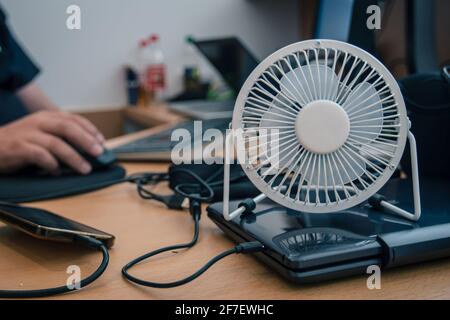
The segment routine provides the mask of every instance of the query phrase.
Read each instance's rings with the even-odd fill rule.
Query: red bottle
[[[148,92],[152,101],[150,102],[158,102],[162,100],[162,97],[166,88],[166,66],[164,62],[164,56],[159,44],[159,35],[154,34],[149,37],[149,39],[141,43],[143,55],[143,70],[142,79],[141,79],[144,90]]]

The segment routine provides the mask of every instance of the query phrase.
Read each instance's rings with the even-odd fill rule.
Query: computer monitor
[[[352,21],[353,11],[355,0],[342,0],[338,1],[334,0],[321,0],[318,7],[317,19],[314,37],[318,39],[330,39],[348,42]]]
[[[407,0],[407,24],[408,56],[410,73],[415,73],[434,72],[439,70],[436,36],[436,3],[432,0],[427,1],[415,0]]]
[[[347,42],[376,55],[375,44],[375,37],[374,30],[370,30],[366,25],[367,17],[366,11],[369,6],[375,4],[379,5],[382,1],[376,0],[320,0],[317,10],[314,38],[319,39],[326,39],[337,40]]]
[[[193,39],[193,43],[206,58],[217,70],[229,87],[233,90],[235,95],[239,92],[242,86],[252,71],[255,69],[259,62],[255,57],[242,43],[239,39],[233,37],[198,41]]]

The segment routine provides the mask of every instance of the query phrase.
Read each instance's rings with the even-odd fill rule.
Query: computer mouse
[[[91,166],[93,172],[100,170],[106,169],[116,162],[116,158],[114,153],[110,149],[105,148],[102,154],[96,157],[93,156],[84,151],[72,146]],[[69,167],[65,164],[60,163],[61,170],[61,174],[63,175],[72,173],[76,173],[75,170]]]
[[[92,169],[91,173],[96,171],[108,169],[111,166],[116,162],[116,158],[114,153],[110,150],[105,148],[102,154],[96,157],[89,154],[72,145],[71,145],[74,150],[78,153],[91,165]],[[26,176],[28,177],[33,176],[40,177],[52,175],[50,173],[38,167],[33,165],[23,169],[17,174],[21,176]],[[80,173],[71,168],[67,164],[60,161],[59,164],[59,169],[58,176],[69,176],[80,175]]]
[[[106,168],[110,166],[116,162],[116,157],[114,153],[110,150],[106,148],[105,148],[102,154],[96,157],[93,156],[83,151],[77,150],[82,157],[92,166],[92,170],[95,171],[101,169]]]

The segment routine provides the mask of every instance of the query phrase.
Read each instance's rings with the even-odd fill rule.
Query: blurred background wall
[[[298,11],[298,2],[293,0],[40,0],[0,0],[0,3],[9,16],[9,23],[18,38],[43,71],[38,81],[51,98],[65,110],[84,110],[126,105],[126,93],[124,88],[123,67],[132,57],[139,40],[154,32],[161,36],[161,43],[168,67],[168,95],[177,94],[181,89],[181,82],[185,44],[184,39],[186,35],[202,38],[226,36],[238,36],[258,58],[263,58],[280,47],[299,40]],[[81,7],[82,30],[67,30],[66,25],[66,8],[73,3]],[[214,71],[205,63],[201,71],[208,77],[215,77]]]

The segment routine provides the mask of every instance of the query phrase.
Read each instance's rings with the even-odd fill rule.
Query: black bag
[[[448,77],[448,66],[441,74],[436,73],[412,75],[401,80],[399,82],[405,101],[409,117],[412,125],[411,130],[417,141],[419,172],[421,176],[445,178],[450,178],[450,81]],[[411,170],[409,150],[402,159],[402,168],[409,174]]]
[[[223,164],[187,164],[171,165],[167,173],[158,173],[146,172],[134,174],[128,177],[129,182],[136,183],[138,194],[145,199],[158,201],[164,203],[169,209],[182,209],[187,198],[196,198],[205,203],[211,203],[223,200],[223,184],[224,168]],[[237,199],[250,198],[254,197],[260,193],[255,186],[251,183],[239,164],[230,164],[230,199]],[[170,189],[174,192],[163,194],[156,193],[152,191],[152,187],[162,182],[168,182]]]
[[[224,164],[183,164],[179,165],[172,165],[169,169],[169,187],[174,190],[178,187],[187,186],[183,189],[189,189],[189,184],[193,184],[198,186],[198,181],[190,174],[183,174],[184,170],[195,174],[205,181],[210,186],[214,192],[212,199],[208,202],[217,202],[223,200],[223,188]],[[260,192],[250,181],[242,169],[241,165],[237,164],[230,164],[230,199],[239,199],[257,196]],[[195,190],[187,190],[187,192],[195,192]]]

